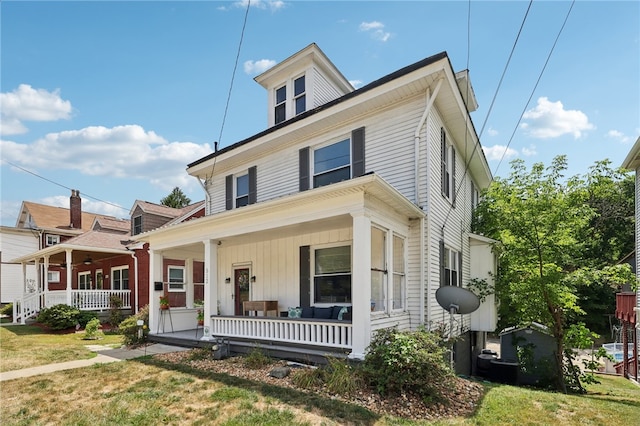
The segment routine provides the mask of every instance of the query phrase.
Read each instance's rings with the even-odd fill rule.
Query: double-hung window
[[[475,210],[479,203],[480,198],[479,191],[475,184],[471,181],[471,203],[472,211]]]
[[[392,309],[396,310],[404,308],[405,290],[405,240],[397,235],[393,235],[393,269],[392,273],[393,277],[392,290],[393,297],[392,304]]]
[[[91,288],[91,276],[89,271],[85,272],[79,272],[78,275],[78,289],[81,290],[90,290]]]
[[[240,176],[236,177],[236,187],[235,206],[236,208],[248,205],[249,201],[249,174],[245,174]]]
[[[59,243],[60,241],[60,236],[58,235],[46,234],[46,246],[52,246]]]
[[[351,175],[351,155],[350,157],[351,148],[350,139],[348,138],[313,151],[313,187],[315,188],[334,183],[350,179]]]
[[[133,235],[137,235],[141,233],[142,233],[142,215],[138,215],[133,217]]]
[[[253,204],[257,202],[257,167],[253,166],[247,170],[238,174],[232,175],[227,175],[225,179],[226,205],[226,210],[229,210]]]
[[[168,267],[168,287],[169,291],[180,292],[185,290],[185,268],[182,266],[175,266],[173,265]]]
[[[443,247],[443,256],[442,260],[443,264],[441,270],[444,275],[442,278],[442,285],[449,286],[461,286],[461,253],[448,247]]]
[[[275,90],[275,111],[274,109],[275,117],[274,115],[275,125],[286,120],[286,110],[287,90],[286,85],[280,87]]]
[[[129,289],[129,273],[128,266],[122,266],[124,267],[112,268],[111,272],[112,280],[112,290],[125,290]]]
[[[56,283],[60,282],[60,272],[58,271],[47,271],[47,282],[52,283]]]
[[[314,271],[313,280],[313,303],[351,303],[351,245],[335,246],[314,249],[313,254]]]
[[[442,195],[450,201],[450,202],[455,204],[455,193],[456,189],[455,178],[455,150],[452,144],[447,141],[446,131],[441,127],[441,189]]]
[[[306,111],[306,98],[305,79],[304,75],[294,80],[294,103],[295,115],[301,114]]]

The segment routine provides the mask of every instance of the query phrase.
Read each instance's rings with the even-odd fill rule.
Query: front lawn
[[[53,333],[48,332],[37,326],[31,325],[2,325],[0,329],[0,372],[10,371],[42,365],[96,357],[95,353],[87,349],[85,345],[95,344],[121,346],[122,335],[106,334],[99,340],[83,340],[84,332]]]

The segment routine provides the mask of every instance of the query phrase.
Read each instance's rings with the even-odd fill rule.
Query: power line
[[[562,26],[559,30],[557,35],[547,57],[543,67],[524,107],[517,122],[509,139],[509,141],[492,176],[492,182],[494,179],[494,177],[503,160],[512,141],[519,126],[523,116],[526,111],[533,96],[542,77],[561,34],[567,22],[575,2],[575,0],[573,0],[563,22]]]
[[[69,190],[74,190],[69,187],[38,174],[9,161],[5,160],[6,163],[20,170],[53,184]],[[123,210],[127,211],[130,209],[121,206],[98,198],[90,195],[83,192],[83,196],[108,205],[119,208]]]

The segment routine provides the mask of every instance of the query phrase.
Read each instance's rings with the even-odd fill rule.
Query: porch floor
[[[263,351],[270,357],[314,364],[327,364],[326,356],[330,356],[340,358],[346,358],[350,351],[339,348],[332,348],[295,344],[284,344],[280,342],[273,342],[266,340],[255,340],[229,337],[223,338],[229,342],[229,351],[231,355],[245,354],[257,348]],[[148,338],[150,342],[161,343],[191,348],[204,348],[216,343],[217,336],[212,336],[212,340],[201,340],[203,333],[202,326],[195,329],[186,330],[153,334],[149,334]]]

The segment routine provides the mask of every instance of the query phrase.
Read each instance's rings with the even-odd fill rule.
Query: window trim
[[[186,267],[181,265],[167,265],[167,287],[169,292],[186,292],[186,276],[185,278]],[[182,270],[182,281],[171,281],[171,270]]]
[[[274,125],[276,125],[287,120],[287,112],[288,86],[286,82],[281,85],[274,88],[274,103],[273,107],[274,119]],[[278,102],[278,92],[280,89],[284,89],[284,99],[280,102]],[[284,109],[284,114],[281,120],[278,120],[278,112],[280,109]]]
[[[141,233],[142,233],[143,225],[143,219],[142,214],[134,216],[133,215],[132,222],[132,227],[133,235],[137,235]],[[139,220],[139,224],[135,224],[137,220]]]
[[[60,235],[52,234],[47,234],[49,233],[45,234],[45,246],[47,247],[55,245],[60,243]]]
[[[306,86],[306,74],[303,74],[299,76],[292,79],[292,112],[293,112],[292,116],[296,116],[301,114],[307,111],[306,102],[307,87]],[[304,86],[302,92],[296,94],[296,82],[301,79],[304,79]],[[300,99],[303,98],[305,103],[304,107],[302,111],[298,111],[298,99]]]
[[[128,274],[129,270],[129,265],[113,267],[111,267],[111,290],[128,290],[130,289],[129,284],[129,278]],[[123,289],[122,282],[123,284],[122,276],[122,272],[123,270],[127,270],[127,287]],[[120,271],[120,279],[119,284],[117,289],[116,287],[116,283],[115,278],[114,276],[116,271]]]
[[[249,205],[250,180],[248,170],[246,173],[234,175],[234,204],[235,208],[243,207]],[[239,194],[239,180],[242,178],[246,178],[246,193]]]
[[[445,129],[441,126],[441,192],[444,198],[450,201],[455,208],[456,190],[456,172],[455,168],[456,154],[455,147],[447,139],[447,134]]]
[[[60,281],[60,271],[47,270],[47,283],[59,283]]]
[[[77,275],[78,290],[91,290],[92,288],[92,276],[91,271],[79,271]],[[81,277],[87,277],[84,284],[84,288],[81,288]]]
[[[462,252],[442,243],[441,272],[442,275],[441,280],[441,286],[453,286],[462,287]],[[452,273],[456,273],[455,281],[454,283]]]
[[[407,283],[406,285],[407,265],[407,238],[397,233],[393,232],[391,236],[390,248],[392,253],[390,258],[395,259],[395,254],[396,247],[395,243],[396,239],[400,239],[402,242],[402,251],[401,255],[402,259],[402,271],[398,272],[395,267],[395,261],[391,262],[391,279],[389,284],[390,288],[389,294],[391,295],[390,303],[389,303],[391,311],[399,312],[405,310],[406,305]],[[400,299],[401,305],[395,308],[396,300],[394,297],[395,284],[395,280],[397,277],[401,279],[400,288]]]
[[[311,188],[317,188],[321,186],[324,186],[339,182],[340,181],[335,181],[319,186],[316,185],[316,178],[320,176],[327,175],[342,170],[348,169],[349,175],[348,180],[352,178],[352,138],[350,134],[349,136],[337,138],[316,146],[311,149],[310,168]],[[348,161],[343,165],[317,173],[316,170],[316,152],[323,149],[345,142],[348,141]]]
[[[310,287],[310,306],[327,307],[339,305],[340,306],[351,306],[353,299],[353,282],[352,278],[353,270],[353,246],[351,241],[342,241],[333,243],[314,245],[310,246],[310,270],[311,274]],[[316,275],[316,251],[319,250],[333,248],[337,247],[349,247],[349,252],[350,258],[348,275],[350,284],[350,290],[349,301],[345,302],[316,302],[316,277],[331,276],[343,276],[348,274],[346,273],[326,274]]]

